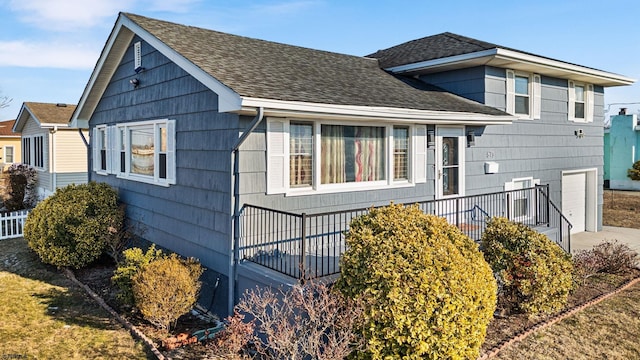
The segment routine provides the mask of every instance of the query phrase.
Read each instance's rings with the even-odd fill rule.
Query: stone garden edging
[[[124,326],[132,335],[145,343],[158,360],[168,360],[157,348],[151,339],[150,339],[133,325],[114,310],[98,295],[89,287],[77,279],[72,271],[65,267],[64,272],[67,277],[82,288],[103,308]]]

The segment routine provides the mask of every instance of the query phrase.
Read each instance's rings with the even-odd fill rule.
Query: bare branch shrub
[[[310,281],[304,284],[297,284],[289,291],[274,292],[271,288],[260,288],[246,292],[243,299],[237,306],[238,310],[255,318],[258,332],[255,342],[257,351],[268,359],[300,360],[309,358],[323,360],[343,359],[360,346],[361,341],[353,329],[360,318],[361,307],[324,284],[314,281]]]
[[[638,266],[639,257],[637,252],[633,251],[628,245],[618,242],[618,240],[608,241],[608,240],[599,244],[588,250],[582,250],[576,253],[573,257],[574,268],[576,276],[582,279],[583,283],[588,278],[598,273],[607,273],[614,274],[621,273]]]
[[[210,351],[210,354],[227,360],[236,360],[245,359],[249,357],[247,350],[254,337],[255,321],[244,322],[245,316],[235,311],[233,316],[229,316],[225,321],[226,325],[225,329],[216,335],[207,345]]]

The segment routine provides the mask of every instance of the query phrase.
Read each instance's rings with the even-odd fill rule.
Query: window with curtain
[[[393,131],[394,147],[394,180],[407,180],[408,178],[409,133],[409,127],[394,127]]]
[[[329,184],[378,181],[385,179],[385,127],[331,125],[321,125],[321,153],[320,157],[321,179],[321,184]]]
[[[5,163],[13,163],[14,161],[14,147],[8,145],[4,147],[4,155]]]
[[[308,123],[296,123],[292,122],[290,125],[290,160],[289,164],[290,168],[290,187],[296,187],[312,186],[313,178],[313,125]]]

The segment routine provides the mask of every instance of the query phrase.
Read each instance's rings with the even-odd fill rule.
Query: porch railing
[[[239,241],[239,253],[240,259],[251,261],[296,278],[313,278],[339,273],[339,259],[346,249],[344,236],[352,219],[368,212],[372,208],[365,208],[310,214],[300,214],[251,205],[244,205],[240,216]],[[546,234],[566,251],[570,250],[570,224],[550,199],[548,184],[531,188],[452,198],[415,202],[406,204],[417,204],[423,212],[443,217],[450,223],[455,225],[476,241],[480,240],[489,218],[499,216],[520,222]]]

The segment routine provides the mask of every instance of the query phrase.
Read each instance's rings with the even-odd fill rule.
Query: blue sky
[[[637,0],[579,1],[568,0],[508,1],[426,1],[398,0],[394,1],[300,0],[225,1],[209,0],[0,0],[0,95],[13,98],[12,106],[0,110],[0,120],[16,118],[23,101],[77,103],[119,12],[124,11],[161,19],[250,37],[354,55],[365,55],[413,39],[448,31],[532,53],[640,79],[640,54],[638,17],[640,4]],[[605,104],[640,102],[640,84],[606,89]],[[640,112],[640,104],[626,105],[633,112]],[[612,105],[608,115],[617,113],[619,105]]]

